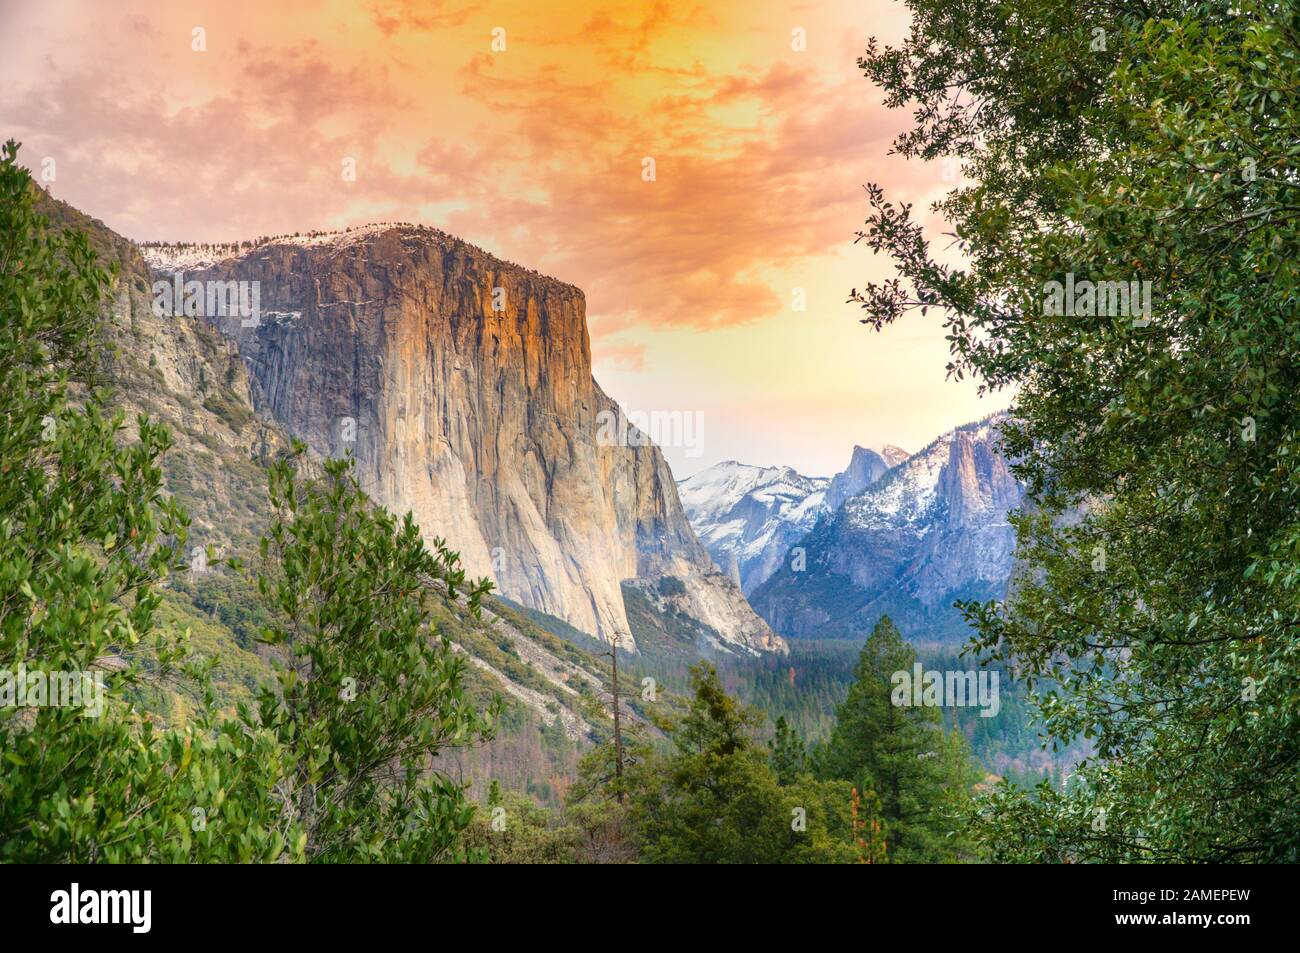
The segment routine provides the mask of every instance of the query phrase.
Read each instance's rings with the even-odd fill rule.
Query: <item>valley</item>
[[[602,421],[627,419],[592,379],[581,291],[489,256],[433,229],[399,224],[222,246],[136,245],[71,207],[40,195],[39,206],[59,228],[82,230],[117,277],[103,325],[115,403],[166,423],[174,437],[163,466],[164,485],[192,519],[189,571],[171,577],[161,590],[160,617],[210,660],[217,703],[230,712],[254,701],[284,660],[260,635],[276,621],[240,564],[259,565],[258,541],[272,521],[264,470],[301,440],[310,471],[339,455],[352,459],[359,484],[376,504],[413,515],[431,544],[445,539],[471,574],[487,576],[497,588],[475,616],[462,599],[439,602],[429,621],[467,663],[463,683],[476,705],[502,707],[490,740],[445,751],[436,767],[479,801],[506,793],[561,811],[582,781],[584,760],[613,742],[611,643],[618,644],[623,735],[663,755],[697,685],[696,662],[710,661],[729,695],[763,713],[757,737],[777,742],[787,730],[810,748],[830,744],[837,710],[854,684],[857,652],[883,613],[893,613],[928,665],[962,666],[942,601],[978,581],[992,596],[1005,581],[1005,512],[1020,499],[994,451],[996,419],[956,429],[913,456],[895,447],[853,448],[846,470],[824,478],[728,461],[677,482],[652,440],[601,439]],[[1071,760],[1038,752],[1025,701],[1010,685],[995,719],[945,712],[947,728],[962,735],[985,772],[1024,783],[1059,775]],[[198,713],[199,695],[158,687],[138,702],[170,724]],[[253,288],[261,310],[206,308],[212,288]]]

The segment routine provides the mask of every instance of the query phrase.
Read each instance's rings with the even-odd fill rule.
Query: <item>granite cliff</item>
[[[340,233],[289,237],[221,247],[146,246],[145,255],[160,280],[257,283],[259,310],[255,320],[236,314],[206,316],[236,347],[247,369],[253,406],[299,438],[317,455],[354,454],[360,480],[378,502],[398,512],[412,511],[418,524],[460,552],[469,574],[491,576],[504,596],[634,651],[637,640],[625,606],[624,583],[656,593],[667,610],[688,616],[712,643],[746,652],[784,650],[784,644],[752,610],[734,581],[718,570],[688,523],[663,454],[633,428],[601,426],[623,413],[593,380],[583,294],[579,289],[506,262],[430,227],[369,226]],[[627,439],[602,439],[611,430]]]

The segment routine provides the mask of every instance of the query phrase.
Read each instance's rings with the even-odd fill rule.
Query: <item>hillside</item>
[[[104,264],[117,267],[119,275],[103,326],[111,356],[104,372],[117,404],[131,415],[142,412],[169,425],[174,444],[164,459],[166,487],[190,512],[192,554],[212,548],[222,555],[254,559],[257,540],[270,520],[264,465],[289,447],[289,433],[253,406],[249,379],[238,346],[200,318],[153,314],[151,287],[154,275],[136,246],[93,219],[41,193],[38,205],[55,227],[85,230]],[[489,597],[482,621],[474,619],[460,606],[443,606],[436,621],[470,660],[468,678],[472,693],[482,704],[499,694],[506,702],[502,728],[490,745],[458,753],[456,772],[481,789],[490,775],[508,788],[528,789],[537,778],[554,778],[553,787],[535,792],[554,801],[573,770],[579,752],[610,732],[607,704],[608,662],[547,631],[538,620],[561,632],[565,624],[538,612],[530,618],[506,601]],[[228,705],[251,698],[257,685],[270,679],[273,660],[256,640],[266,612],[249,581],[225,567],[210,566],[175,575],[164,590],[163,619],[191,630],[195,649],[218,660],[214,675],[221,700]],[[189,701],[182,696],[155,698],[154,707],[169,717],[183,718]]]

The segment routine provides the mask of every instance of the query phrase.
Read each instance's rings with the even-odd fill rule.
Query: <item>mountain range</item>
[[[479,703],[504,698],[502,728],[490,743],[455,756],[455,773],[484,793],[489,779],[554,800],[564,785],[535,780],[572,778],[580,751],[610,735],[608,642],[618,639],[629,682],[684,678],[685,662],[719,653],[766,672],[788,649],[785,635],[853,634],[870,624],[871,598],[852,585],[843,589],[861,610],[850,626],[819,625],[806,605],[818,585],[833,593],[841,579],[820,571],[846,560],[878,558],[870,546],[855,555],[835,540],[809,550],[807,585],[785,593],[788,550],[807,545],[911,459],[895,448],[855,448],[846,471],[831,478],[806,477],[789,468],[724,464],[677,484],[657,447],[639,435],[610,446],[600,420],[626,416],[592,378],[582,291],[494,257],[432,228],[394,224],[218,245],[137,244],[43,191],[38,206],[56,229],[77,228],[117,276],[105,306],[106,378],[129,422],[142,413],[166,425],[173,443],[163,460],[166,489],[191,516],[190,549],[211,547],[252,564],[271,517],[264,466],[300,440],[308,446],[307,471],[324,456],[353,455],[361,483],[376,501],[401,514],[411,510],[426,534],[461,552],[472,575],[487,574],[499,584],[479,620],[458,603],[435,604],[434,624],[467,660],[466,689]],[[193,648],[214,661],[214,687],[222,705],[246,704],[269,678],[276,658],[259,640],[266,611],[249,579],[234,569],[215,566],[172,575],[162,589],[162,619],[191,633]],[[158,307],[158,290],[192,283],[201,288],[257,283],[258,316]],[[654,738],[658,730],[649,709],[631,693],[623,712]],[[181,718],[188,702],[178,695],[160,700],[169,713]],[[658,704],[678,705],[670,688]]]
[[[847,469],[832,478],[805,477],[786,467],[751,467],[731,461],[711,467],[680,482],[680,495],[688,513],[717,563],[740,581],[752,605],[778,633],[790,638],[855,638],[867,635],[881,614],[890,614],[905,634],[916,639],[940,641],[962,637],[966,628],[954,600],[1001,598],[1011,572],[1015,536],[1006,514],[1020,505],[1024,493],[998,450],[1000,413],[947,432],[913,456],[890,446],[880,453],[857,446]]]
[[[419,525],[460,552],[470,575],[489,575],[508,603],[550,628],[636,651],[645,644],[691,654],[715,650],[753,654],[786,651],[784,638],[861,636],[885,610],[916,637],[945,637],[962,629],[949,604],[955,596],[1000,596],[1009,572],[1013,537],[1005,512],[1019,503],[1020,489],[996,450],[997,417],[955,429],[912,457],[895,447],[854,448],[847,468],[832,477],[807,477],[788,467],[756,467],[728,461],[676,482],[658,448],[629,426],[612,429],[633,439],[607,440],[600,421],[626,415],[592,378],[584,295],[575,287],[507,262],[433,228],[397,223],[220,245],[134,244],[63,204],[49,200],[56,218],[85,227],[122,275],[113,309],[129,340],[118,351],[127,403],[175,423],[183,446],[174,463],[208,543],[238,545],[236,526],[253,533],[254,464],[301,439],[315,458],[352,454],[361,483],[376,501],[398,512],[411,511]],[[256,321],[236,313],[165,314],[148,302],[152,291],[191,282],[198,287],[254,285],[261,303]],[[203,483],[202,470],[226,464],[238,474]]]
[[[771,576],[792,545],[805,535],[823,514],[836,510],[845,501],[868,487],[891,467],[907,458],[907,452],[889,445],[878,451],[855,446],[849,466],[831,478],[803,476],[790,467],[761,467],[727,461],[708,468],[678,482],[679,495],[688,516],[718,566],[734,578],[748,595]]]

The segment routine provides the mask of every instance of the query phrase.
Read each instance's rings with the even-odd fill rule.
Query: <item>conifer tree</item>
[[[774,737],[769,743],[769,761],[779,783],[783,785],[791,785],[804,773],[806,758],[806,747],[803,741],[789,724],[783,715],[776,720]]]
[[[894,673],[910,674],[917,655],[886,615],[880,619],[862,649],[848,695],[837,710],[837,722],[829,741],[815,759],[821,776],[852,782],[867,796],[878,799],[880,816],[885,825],[889,857],[900,862],[956,859],[960,846],[953,835],[960,825],[956,812],[976,780],[964,743],[958,734],[946,731],[938,707],[894,704]]]

